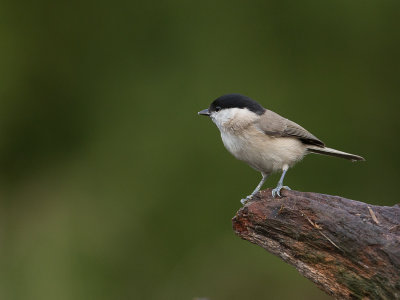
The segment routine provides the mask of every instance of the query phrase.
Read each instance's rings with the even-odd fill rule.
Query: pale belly
[[[222,141],[229,152],[236,157],[236,158],[245,162],[255,169],[261,172],[268,173],[281,170],[285,166],[293,166],[295,163],[303,158],[306,152],[306,147],[298,140],[294,138],[280,137],[270,137],[260,132],[256,132],[250,135],[244,135],[240,137],[226,132],[221,132]]]

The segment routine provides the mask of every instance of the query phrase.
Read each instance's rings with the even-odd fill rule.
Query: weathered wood
[[[400,299],[400,208],[398,204],[392,207],[376,206],[335,196],[321,194],[282,190],[283,198],[272,198],[270,189],[263,191],[256,197],[239,210],[233,220],[233,228],[240,237],[262,247],[295,267],[302,275],[311,280],[324,291],[338,299]]]

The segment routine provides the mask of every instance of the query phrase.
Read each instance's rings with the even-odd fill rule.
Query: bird
[[[270,174],[281,171],[282,173],[277,185],[272,191],[272,197],[281,196],[281,189],[291,190],[288,186],[282,185],[287,171],[303,158],[307,154],[312,153],[338,157],[354,161],[365,161],[364,157],[326,147],[321,140],[298,124],[272,111],[265,108],[255,100],[241,94],[234,93],[221,96],[214,100],[208,108],[200,111],[197,115],[208,116],[219,129],[224,146],[235,158],[246,163],[251,167],[261,173],[262,179],[252,193],[240,201],[243,205],[253,198],[260,190]]]

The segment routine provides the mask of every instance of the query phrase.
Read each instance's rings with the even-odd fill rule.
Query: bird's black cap
[[[242,108],[242,109],[246,108],[251,111],[259,115],[261,115],[265,112],[265,108],[264,108],[257,102],[246,96],[239,94],[228,94],[220,97],[214,100],[210,105],[209,112],[218,111],[223,109],[232,108]]]

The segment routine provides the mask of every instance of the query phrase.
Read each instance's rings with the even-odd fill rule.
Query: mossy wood
[[[295,267],[302,275],[311,280],[319,287],[327,293],[337,299],[400,299],[400,208],[398,204],[391,207],[375,206],[364,203],[335,196],[313,193],[282,190],[283,198],[272,198],[270,189],[261,192],[251,201],[239,210],[233,220],[233,228],[240,237],[262,247]]]

